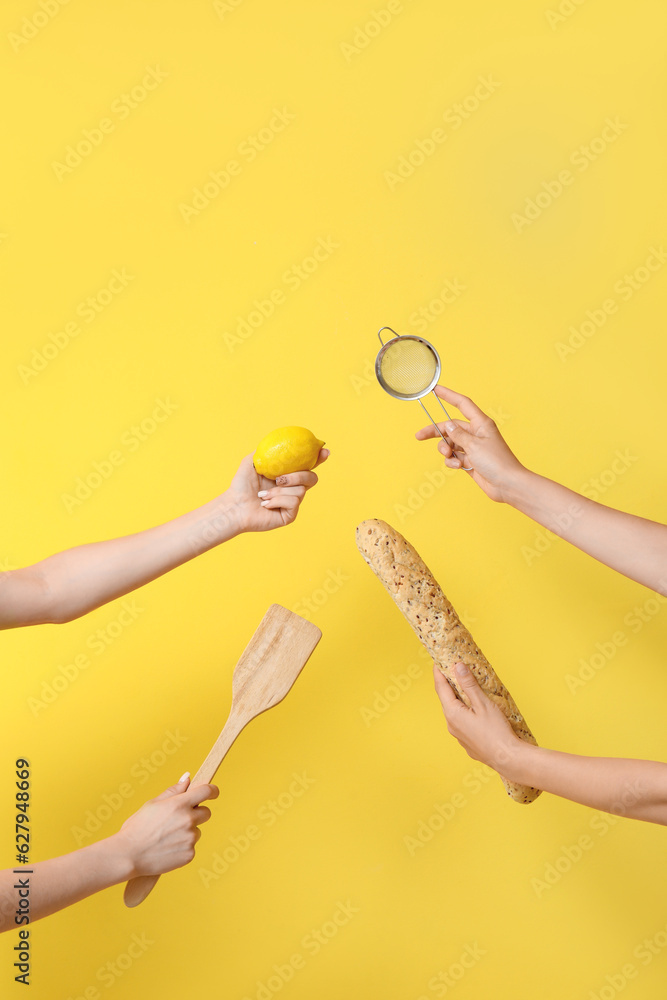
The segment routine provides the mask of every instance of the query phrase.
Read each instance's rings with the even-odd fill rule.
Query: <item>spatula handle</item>
[[[193,786],[211,782],[221,763],[228,751],[248,720],[242,720],[232,712],[219,737],[189,785]],[[145,899],[155,886],[160,876],[156,875],[142,875],[130,879],[125,886],[124,895],[124,902],[126,906],[131,908],[137,906]]]

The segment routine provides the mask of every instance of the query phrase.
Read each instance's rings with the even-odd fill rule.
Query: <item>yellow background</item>
[[[292,528],[240,537],[134,594],[140,615],[46,708],[35,715],[28,703],[122,611],[119,601],[74,622],[3,633],[2,865],[12,865],[12,769],[18,754],[32,760],[34,859],[74,850],[73,829],[129,780],[133,792],[97,834],[109,836],[140,803],[199,765],[227,716],[232,668],[270,602],[311,611],[324,639],[288,699],[242,734],[217,778],[222,791],[191,866],[165,878],[145,905],[130,912],[117,887],[33,926],[32,998],[75,998],[96,987],[102,997],[256,997],[275,969],[299,951],[306,963],[276,995],[287,998],[583,997],[599,993],[628,961],[639,970],[626,995],[649,1000],[664,996],[667,948],[643,965],[634,950],[666,929],[663,828],[622,819],[602,835],[585,808],[545,795],[529,808],[511,804],[496,777],[475,786],[477,767],[448,734],[420,645],[355,550],[354,526],[365,517],[383,516],[415,543],[517,699],[541,744],[584,754],[664,758],[664,608],[634,632],[625,617],[653,596],[486,498],[465,475],[447,472],[430,496],[428,478],[444,468],[433,443],[416,444],[412,433],[425,422],[417,403],[398,403],[382,392],[371,373],[381,324],[417,333],[411,315],[437,298],[448,279],[467,286],[424,330],[443,356],[443,380],[493,411],[525,464],[578,490],[601,478],[603,502],[660,520],[664,519],[664,270],[622,303],[613,288],[665,240],[664,13],[657,2],[570,4],[559,21],[540,3],[405,1],[381,30],[366,26],[388,3],[244,0],[234,3],[67,3],[24,43],[13,38],[43,9],[33,0],[10,0],[1,13],[5,151],[0,251],[4,282],[2,567],[22,566],[76,544],[131,533],[197,507],[225,488],[240,459],[273,427],[297,422],[324,438],[333,453]],[[56,333],[121,269],[134,276],[126,289],[33,377],[23,371]],[[555,348],[610,296],[621,304],[605,325],[562,360]],[[232,158],[242,170],[188,223],[179,208]],[[520,233],[511,218],[568,167],[575,180]],[[70,511],[62,497],[119,446],[125,462]],[[200,874],[253,822],[262,836],[206,889]],[[277,287],[286,298],[249,338],[230,348],[226,335]],[[565,681],[620,629],[629,641],[573,694]],[[61,180],[53,166],[106,116],[115,128]],[[448,136],[404,182],[390,184],[387,175],[438,127]],[[303,938],[332,919],[340,900],[359,910],[317,954],[308,953]],[[466,802],[413,856],[405,842],[458,792]],[[608,117],[628,127],[583,171],[569,157],[600,135]],[[585,833],[594,846],[549,888],[537,889],[537,880]],[[270,827],[257,812],[289,789],[295,771],[314,782]],[[270,124],[276,108],[295,116],[250,163],[238,146]],[[108,987],[97,972],[125,952],[134,932],[154,942]],[[151,68],[167,75],[124,119],[110,110]],[[282,280],[323,239],[339,245],[296,290]],[[123,443],[159,400],[176,407],[134,451]],[[499,84],[456,128],[442,116],[474,93],[481,76]],[[188,739],[141,784],[137,762],[158,752],[170,730]],[[374,719],[363,713],[413,663],[418,677]],[[11,969],[15,931],[2,939],[2,994],[22,996]],[[433,978],[454,969],[467,946],[484,953],[451,989]]]

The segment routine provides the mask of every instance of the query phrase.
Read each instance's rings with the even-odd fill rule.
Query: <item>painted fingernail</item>
[[[186,771],[181,777],[178,782],[178,784],[182,783],[187,779],[190,777],[190,772]]]
[[[275,480],[277,485],[285,485],[287,482],[287,477],[283,475],[284,476],[280,476]]]
[[[456,668],[457,674],[462,677],[466,676],[468,673],[468,669],[465,664],[459,663]]]
[[[268,491],[266,490],[261,490],[263,491],[259,491],[257,495],[259,497],[265,497],[268,495]]]
[[[269,502],[268,500],[264,500],[259,504],[262,506],[267,506]]]

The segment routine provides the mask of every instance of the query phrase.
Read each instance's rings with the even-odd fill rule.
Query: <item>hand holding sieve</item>
[[[385,325],[377,334],[382,346],[377,356],[375,366],[376,377],[384,390],[396,399],[405,400],[417,400],[420,404],[438,433],[447,444],[451,445],[422,402],[422,398],[432,392],[449,420],[452,420],[435,390],[441,371],[441,361],[436,349],[426,339],[413,335],[401,335]],[[384,330],[388,330],[395,336],[385,344],[381,336]],[[463,467],[464,471],[473,471],[471,467]]]

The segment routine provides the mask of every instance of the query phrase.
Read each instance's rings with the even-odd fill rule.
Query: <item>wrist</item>
[[[211,502],[212,523],[219,528],[223,536],[220,540],[226,540],[249,530],[248,525],[248,503],[229,490],[222,493]]]
[[[493,759],[488,762],[490,766],[506,779],[519,784],[533,785],[532,781],[528,780],[532,769],[533,756],[531,751],[540,749],[513,734],[510,740],[496,752]]]
[[[195,512],[189,534],[191,547],[199,554],[248,530],[247,525],[247,517],[243,503],[233,499],[229,493],[225,492],[207,503]]]
[[[538,477],[534,472],[521,465],[508,477],[506,485],[502,488],[502,501],[518,510],[523,511],[528,501],[528,499],[534,491],[535,483]]]
[[[110,886],[126,881],[137,874],[129,846],[120,831],[84,849],[93,857],[96,869],[103,875],[105,883]]]

